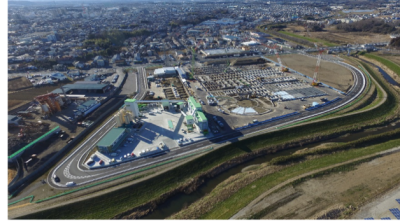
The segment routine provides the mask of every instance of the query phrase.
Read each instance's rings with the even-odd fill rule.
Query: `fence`
[[[102,114],[95,120],[93,124],[88,127],[79,134],[68,144],[59,151],[52,157],[36,170],[27,176],[13,184],[12,186],[8,186],[8,192],[13,194],[11,196],[16,194],[33,181],[42,175],[48,170],[53,167],[56,163],[79,143],[89,134],[100,124],[111,114],[123,104],[126,97],[124,97],[117,103],[111,106],[106,112]],[[125,74],[124,79],[121,84],[114,93],[119,93],[127,78],[127,74]]]
[[[22,153],[27,149],[34,145],[35,144],[39,142],[47,140],[51,135],[54,132],[60,130],[59,126],[57,126],[48,132],[44,134],[27,145],[20,149],[16,152],[9,156],[8,157],[9,162],[11,162],[15,161],[18,157]]]

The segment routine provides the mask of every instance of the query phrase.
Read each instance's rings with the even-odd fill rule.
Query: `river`
[[[241,173],[243,168],[253,165],[267,162],[274,158],[286,155],[290,155],[297,151],[302,149],[314,147],[320,145],[321,143],[313,143],[315,144],[310,144],[305,147],[298,147],[288,150],[281,151],[274,154],[270,154],[253,159],[230,169],[212,178],[208,179],[194,192],[190,194],[180,193],[166,200],[163,204],[158,206],[154,211],[141,218],[143,219],[165,219],[173,214],[178,212],[204,196],[210,192],[219,184],[231,176],[236,174]],[[323,142],[324,143],[342,142],[346,142],[353,141],[366,136],[366,135],[370,135],[382,133],[400,128],[400,122],[395,125],[389,125],[382,127],[373,128],[363,131],[355,133],[348,134]]]
[[[370,62],[363,59],[359,59],[361,60],[377,68],[378,68],[379,71],[386,80],[391,84],[396,86],[400,86],[399,83],[398,83],[389,75],[381,68],[378,66]]]

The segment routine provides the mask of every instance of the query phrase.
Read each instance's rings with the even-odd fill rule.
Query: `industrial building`
[[[243,42],[242,45],[245,46],[255,46],[261,44],[255,41],[249,41],[247,42]]]
[[[209,128],[208,127],[208,121],[204,114],[202,110],[201,104],[197,102],[194,98],[195,97],[190,96],[188,99],[188,113],[185,118],[187,123],[194,123],[196,127],[199,132],[208,132]]]
[[[128,134],[129,130],[130,129],[122,128],[112,128],[97,144],[97,150],[102,153],[109,153],[114,152],[119,145],[124,141]]]
[[[169,77],[176,76],[176,71],[174,67],[162,67],[164,68],[155,69],[154,72],[154,76],[158,78],[159,77]]]
[[[95,83],[81,82],[75,82],[77,83],[64,85],[63,88],[66,94],[82,94],[95,93],[102,94],[107,92],[111,90],[112,86],[108,84],[101,84]],[[61,90],[63,89],[59,88],[51,92],[60,94],[64,92]]]
[[[251,52],[249,51],[245,51],[238,49],[210,49],[206,50],[201,50],[201,52],[204,56],[206,58],[213,58],[231,56],[241,56],[245,54],[251,54]]]
[[[99,107],[100,107],[101,103],[99,101],[95,100],[89,100],[79,105],[76,109],[78,109],[74,113],[75,116],[82,116],[84,117]]]
[[[120,127],[130,125],[134,124],[133,123],[134,114],[130,108],[133,106],[129,106],[129,110],[128,108],[127,110],[127,105],[129,105],[129,101],[131,101],[131,99],[128,99],[128,102],[125,101],[125,106],[120,109],[114,116],[114,118],[116,122],[115,127]],[[139,113],[138,111],[136,112]],[[138,110],[138,108],[136,109]]]
[[[65,105],[64,104],[64,102],[61,98],[59,94],[55,93],[47,93],[49,94],[40,95],[36,97],[35,96],[35,101],[36,101],[40,104],[42,111],[43,114],[51,114],[61,111],[61,106]]]
[[[139,117],[140,113],[139,114],[139,109],[138,105],[136,101],[136,99],[127,99],[123,102],[125,102],[124,107],[125,109],[131,113],[132,113],[132,118]]]
[[[181,77],[182,81],[183,79],[187,79],[187,77],[186,73],[183,69],[179,67],[175,67],[175,70],[179,73],[177,74]]]

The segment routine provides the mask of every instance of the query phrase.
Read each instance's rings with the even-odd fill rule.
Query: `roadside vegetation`
[[[336,164],[359,158],[363,156],[369,155],[398,146],[400,142],[399,137],[400,132],[397,130],[390,134],[378,135],[368,140],[363,139],[332,147],[324,148],[298,155],[294,155],[276,158],[270,161],[270,163],[260,165],[259,170],[255,169],[248,172],[237,174],[238,177],[233,177],[220,184],[211,192],[206,196],[185,209],[169,218],[176,219],[228,219],[264,192],[281,183],[291,178],[316,170]],[[256,175],[259,171],[263,171],[271,169],[277,169],[276,166],[282,166],[282,169],[273,173],[266,173],[266,175],[254,181],[245,182],[245,186],[239,189],[235,189],[234,186],[239,185],[243,185],[243,180],[247,180],[249,176]],[[387,136],[387,139],[396,139],[379,144],[366,147],[361,147],[376,140],[379,142],[386,141],[378,139],[383,136]],[[322,151],[325,156],[321,156]]]
[[[400,77],[400,66],[397,64],[389,60],[382,57],[378,56],[374,54],[367,53],[363,55],[368,58],[373,59],[381,63],[394,72]]]
[[[315,38],[307,37],[295,34],[290,32],[284,31],[279,31],[279,33],[293,37],[308,41],[312,43],[320,43],[326,46],[331,47],[337,46],[338,45],[324,40]]]

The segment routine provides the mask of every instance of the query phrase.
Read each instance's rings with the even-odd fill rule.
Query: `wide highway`
[[[121,174],[165,161],[173,158],[177,158],[211,146],[217,146],[225,142],[230,142],[235,141],[240,137],[246,136],[258,132],[274,131],[277,127],[293,123],[323,114],[340,108],[348,104],[358,97],[364,90],[366,86],[366,79],[363,73],[355,67],[341,62],[334,62],[347,68],[352,72],[354,80],[354,85],[347,93],[343,95],[341,100],[316,110],[310,111],[302,111],[297,115],[283,119],[268,123],[259,125],[238,131],[233,130],[216,137],[195,142],[191,144],[171,149],[164,155],[151,158],[144,158],[126,162],[112,166],[91,170],[86,168],[83,163],[87,155],[99,140],[113,127],[115,123],[113,119],[108,120],[105,124],[98,128],[96,132],[83,143],[72,153],[65,159],[63,160],[49,173],[47,182],[54,188],[67,188],[66,183],[73,181],[77,185],[82,185]],[[137,83],[137,94],[135,98],[142,99],[145,94],[147,86],[144,68],[138,68]],[[56,175],[61,179],[57,184],[51,176]]]

